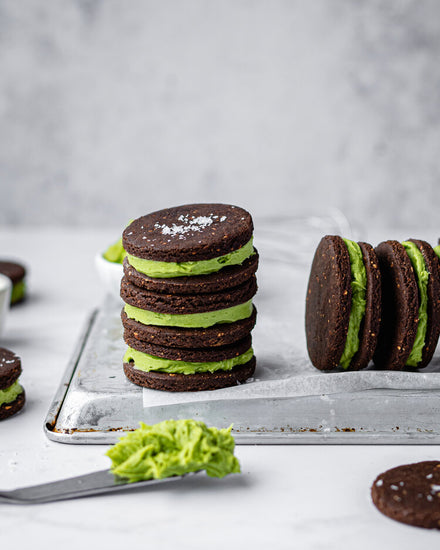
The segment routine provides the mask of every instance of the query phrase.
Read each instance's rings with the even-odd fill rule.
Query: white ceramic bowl
[[[100,253],[95,256],[95,265],[101,280],[107,293],[111,295],[118,300],[121,300],[120,295],[120,285],[123,274],[123,269],[122,264],[108,261],[103,257],[103,253]]]
[[[9,309],[10,305],[11,292],[12,288],[12,284],[11,280],[6,276],[0,273],[0,335],[2,334]]]

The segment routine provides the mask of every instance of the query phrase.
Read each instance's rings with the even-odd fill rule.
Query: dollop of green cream
[[[12,305],[13,304],[19,301],[24,297],[26,290],[26,284],[24,280],[22,280],[12,285],[11,297],[10,301]]]
[[[439,259],[440,259],[440,244],[434,247],[433,248],[434,251]]]
[[[123,359],[123,362],[127,363],[132,360],[136,369],[146,372],[151,371],[156,371],[168,373],[188,375],[198,373],[208,372],[212,373],[220,370],[225,371],[230,371],[235,367],[246,363],[251,360],[254,354],[252,347],[241,355],[221,361],[205,362],[191,362],[179,360],[173,360],[157,357],[128,347]]]
[[[138,308],[129,304],[125,304],[124,310],[128,317],[141,323],[146,325],[175,326],[189,328],[205,328],[222,323],[230,323],[250,317],[253,310],[252,299],[244,303],[220,310],[207,312],[188,314],[167,314],[154,312]]]
[[[104,259],[111,262],[116,263],[122,263],[126,254],[122,244],[122,237],[117,242],[109,246],[103,255]]]
[[[0,405],[7,404],[13,402],[23,391],[22,387],[17,380],[9,387],[0,391]]]
[[[348,239],[343,239],[347,247],[349,253],[351,272],[351,278],[352,300],[347,337],[343,353],[340,362],[342,368],[347,369],[353,357],[359,349],[359,333],[362,321],[365,315],[366,303],[366,291],[367,277],[361,249],[357,243]]]
[[[418,324],[414,344],[410,354],[406,362],[406,366],[416,367],[421,362],[423,349],[425,344],[428,318],[427,308],[428,306],[428,288],[429,273],[426,268],[426,265],[422,254],[416,245],[409,241],[401,242],[409,257],[416,276],[419,293],[420,302],[418,314]]]
[[[219,271],[223,267],[242,264],[247,258],[256,253],[253,247],[253,237],[249,242],[240,248],[232,252],[222,256],[207,260],[179,262],[170,262],[156,261],[139,258],[130,254],[127,254],[128,261],[135,270],[150,277],[157,278],[165,278],[185,276],[204,275]]]
[[[226,429],[208,428],[203,422],[190,419],[184,420],[167,420],[151,426],[140,422],[140,428],[120,438],[119,442],[109,449],[106,454],[112,461],[111,470],[114,474],[134,482],[151,479],[160,479],[184,474],[205,469],[208,476],[221,478],[231,473],[240,473],[240,465],[234,454],[235,443],[231,433],[231,427]]]

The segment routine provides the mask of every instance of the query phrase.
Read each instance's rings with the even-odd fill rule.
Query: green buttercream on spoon
[[[134,482],[151,479],[160,479],[184,474],[205,469],[208,476],[221,478],[230,473],[240,473],[240,465],[234,454],[235,443],[231,433],[231,427],[225,429],[209,428],[202,422],[189,419],[184,420],[167,420],[151,426],[140,422],[140,428],[120,438],[119,442],[108,450],[106,454],[112,461],[111,469],[114,474]]]

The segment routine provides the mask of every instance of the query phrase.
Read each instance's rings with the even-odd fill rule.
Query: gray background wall
[[[216,201],[237,203],[250,209],[254,215],[319,211],[331,205],[340,208],[350,219],[365,224],[382,224],[438,226],[440,199],[440,2],[433,0],[369,1],[351,0],[159,0],[0,0],[0,224],[118,225],[154,209],[187,202]]]

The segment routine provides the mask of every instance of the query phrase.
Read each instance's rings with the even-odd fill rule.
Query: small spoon
[[[178,476],[174,476],[161,479],[152,479],[131,483],[125,479],[115,475],[109,470],[103,470],[88,474],[48,483],[15,489],[8,491],[0,491],[0,503],[21,504],[36,504],[78,498],[93,495],[108,493],[125,489],[136,488],[167,482],[178,481],[185,477],[204,472],[201,470]]]

